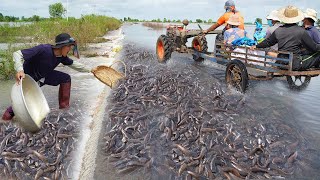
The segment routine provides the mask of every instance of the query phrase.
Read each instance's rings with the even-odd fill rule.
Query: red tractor
[[[186,29],[186,27],[189,23],[188,20],[183,20],[183,26],[179,25],[168,25],[166,35],[162,35],[158,38],[156,46],[156,52],[158,60],[161,63],[165,63],[169,58],[170,60],[172,52],[176,51],[180,53],[191,53],[195,50],[201,52],[207,52],[208,48],[207,41],[204,35],[200,26],[198,27],[201,29]],[[192,37],[194,37],[192,41],[192,43],[191,47],[187,47],[186,42],[187,44],[188,39]],[[210,34],[217,34],[222,32],[221,30],[217,30],[209,33]],[[194,58],[195,61],[201,61],[204,59],[200,57]]]

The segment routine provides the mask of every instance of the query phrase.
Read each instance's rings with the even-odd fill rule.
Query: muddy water
[[[270,81],[250,81],[249,90],[243,97],[245,98],[245,106],[239,113],[238,121],[243,122],[243,124],[249,123],[250,118],[262,123],[270,123],[274,122],[288,126],[293,133],[302,140],[299,145],[297,167],[296,171],[288,178],[317,179],[320,174],[317,170],[320,168],[319,157],[320,144],[319,140],[320,134],[320,125],[318,119],[319,113],[318,108],[320,101],[317,95],[319,90],[320,82],[319,77],[312,78],[310,85],[306,90],[299,92],[289,90],[286,80],[281,78]],[[126,36],[125,41],[126,46],[132,46],[121,53],[124,59],[131,60],[138,64],[143,64],[156,67],[156,61],[154,57],[155,47],[156,40],[160,34],[164,34],[165,31],[157,31],[151,30],[138,24],[125,26],[123,28]],[[206,61],[202,63],[195,63],[189,55],[175,53],[165,66],[170,69],[179,67],[182,72],[184,66],[191,66],[200,74],[198,78],[203,80],[204,84],[214,80],[224,83],[224,69],[217,66],[213,63]],[[112,179],[174,179],[174,176],[153,176],[152,172],[146,172],[141,169],[127,175],[118,175],[112,167],[107,161],[107,158],[101,151],[97,159],[96,179],[104,179],[106,174]],[[208,38],[209,42],[209,51],[214,38]],[[106,121],[105,130],[106,132],[110,126]],[[102,138],[99,146],[104,147],[104,141]],[[251,26],[248,31],[253,31]],[[108,119],[108,114],[106,114],[106,119]]]

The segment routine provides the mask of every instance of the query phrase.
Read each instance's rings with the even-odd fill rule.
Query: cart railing
[[[228,62],[234,59],[236,59],[240,60],[248,67],[263,70],[270,72],[278,72],[279,70],[283,70],[292,71],[292,63],[293,55],[291,52],[275,51],[270,51],[257,49],[255,50],[250,50],[249,47],[236,46],[226,45],[222,43],[216,43],[215,46],[214,56],[218,61],[224,59],[224,61]],[[275,57],[268,55],[269,51],[277,54],[281,54],[281,56],[279,57]]]

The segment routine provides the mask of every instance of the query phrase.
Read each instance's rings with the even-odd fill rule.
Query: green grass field
[[[117,29],[121,26],[121,22],[116,18],[98,15],[85,15],[78,19],[74,18],[69,18],[68,21],[65,19],[50,19],[32,23],[20,26],[19,27],[6,25],[0,25],[0,43],[8,43],[10,47],[6,50],[0,50],[0,79],[7,79],[13,77],[14,73],[12,58],[12,53],[17,50],[34,46],[34,45],[39,44],[45,43],[54,44],[55,36],[63,32],[69,33],[73,37],[77,40],[78,45],[81,50],[85,49],[89,43],[96,43],[98,37],[105,35],[108,31]],[[19,46],[12,46],[17,43],[21,43],[25,45]]]

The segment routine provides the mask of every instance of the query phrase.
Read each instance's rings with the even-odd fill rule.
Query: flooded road
[[[249,98],[253,98],[258,101],[271,101],[278,100],[272,104],[276,105],[280,103],[288,104],[288,109],[290,113],[294,113],[296,120],[292,120],[299,124],[299,127],[313,135],[320,137],[320,122],[318,119],[320,112],[317,107],[320,106],[319,90],[320,90],[320,77],[311,78],[311,82],[307,88],[300,92],[292,91],[288,89],[288,85],[285,79],[278,78],[271,81],[250,81],[249,92],[245,95]],[[134,43],[149,50],[155,54],[155,43],[157,39],[161,34],[165,34],[165,30],[160,31],[152,30],[150,28],[139,25],[130,25],[123,29],[126,36],[126,42],[130,43]],[[223,81],[224,81],[224,69],[216,68],[215,64],[208,61],[206,61],[202,64],[197,64],[197,67],[201,67],[206,72]],[[194,63],[191,56],[183,54],[173,53],[173,56],[169,63],[185,63],[190,64]],[[207,37],[209,49],[208,51],[212,51],[215,35],[208,35]],[[248,32],[249,36],[252,35],[254,26],[249,26],[245,28]],[[197,25],[193,24],[189,28],[197,28]],[[204,30],[209,25],[202,25]],[[189,40],[189,43],[193,40]]]
[[[139,24],[125,25],[123,28],[125,36],[124,48],[121,57],[129,66],[145,65],[149,71],[155,71],[154,77],[169,76],[169,74],[157,74],[157,69],[164,69],[170,73],[184,74],[184,72],[193,72],[190,83],[199,84],[199,88],[205,92],[210,90],[211,87],[216,85],[222,88],[222,92],[226,92],[226,97],[231,94],[243,99],[244,105],[236,111],[236,116],[231,120],[226,117],[224,126],[228,132],[231,132],[229,123],[234,125],[234,132],[239,132],[242,137],[248,137],[241,140],[246,144],[250,144],[254,141],[259,140],[259,136],[263,134],[269,145],[265,147],[267,152],[271,151],[270,155],[282,157],[288,159],[284,167],[284,175],[278,171],[278,176],[274,173],[271,178],[301,179],[316,179],[320,174],[317,170],[320,168],[319,157],[319,149],[320,125],[318,119],[319,112],[317,108],[320,104],[319,98],[317,98],[320,82],[318,77],[312,78],[310,85],[303,91],[300,92],[288,90],[288,85],[285,79],[280,78],[269,81],[250,81],[248,92],[243,95],[226,89],[224,81],[224,76],[225,70],[211,62],[195,63],[190,55],[174,53],[169,61],[164,65],[159,65],[155,56],[155,43],[157,39],[161,34],[165,34],[165,30],[159,31],[152,30]],[[114,148],[120,148],[115,151],[111,150],[112,160],[110,163],[110,156],[101,151],[97,158],[98,165],[96,170],[95,179],[103,179],[103,174],[108,174],[111,179],[181,179],[185,176],[179,176],[176,174],[184,174],[187,178],[188,176],[199,177],[192,172],[198,172],[201,165],[194,170],[190,166],[188,171],[183,168],[183,163],[175,166],[168,171],[167,175],[161,174],[162,168],[159,162],[162,157],[166,159],[167,145],[163,143],[163,139],[167,132],[163,134],[157,134],[157,127],[154,131],[155,137],[159,136],[160,138],[151,139],[155,147],[159,148],[161,152],[151,153],[154,158],[151,158],[155,164],[159,163],[158,169],[149,170],[144,168],[139,168],[135,171],[130,171],[122,174],[121,168],[117,171],[121,174],[116,174],[117,168],[122,167],[125,162],[129,163],[130,155],[126,159],[122,159],[120,154],[113,154],[116,152],[122,152],[121,141],[117,146],[117,140]],[[105,151],[110,139],[110,129],[115,127],[110,121],[113,110],[119,108],[110,96],[109,103],[107,108],[105,129],[106,135],[101,138],[100,143],[101,148]],[[190,144],[184,143],[185,147],[197,154],[201,154],[202,150],[197,148]],[[263,178],[270,178],[269,174],[262,174],[255,175],[248,179]],[[148,120],[151,130],[156,123],[149,116]],[[214,37],[207,37],[210,50]],[[226,178],[228,176],[228,170],[224,169],[218,171],[227,173],[225,176],[219,176],[219,173],[215,175]],[[278,144],[285,149],[274,150],[275,144]],[[251,166],[251,171],[259,172],[260,171],[265,171]],[[144,113],[154,112],[152,109],[146,109]],[[278,140],[276,143],[268,138],[273,137]],[[210,119],[203,118],[203,124],[206,120],[210,123]],[[227,143],[226,136],[224,136],[223,143]],[[114,161],[117,157],[124,161]],[[274,158],[272,162],[276,163],[278,158]],[[249,34],[254,30],[248,28]],[[251,137],[244,134],[249,134],[253,133]],[[114,93],[121,92],[115,89]],[[128,107],[122,104],[123,109]],[[152,116],[157,118],[157,113]],[[252,133],[251,128],[256,130]],[[262,162],[267,163],[265,158]],[[209,177],[204,172],[204,176]],[[172,130],[171,127],[166,131]],[[138,114],[143,115],[140,111]],[[119,117],[118,122],[121,122]],[[176,145],[181,150],[182,148]],[[127,149],[124,151],[131,151]]]

